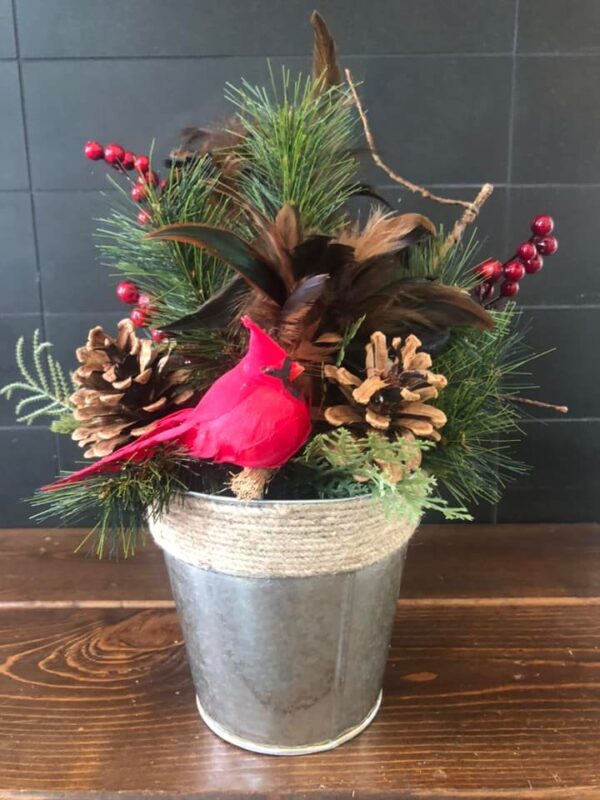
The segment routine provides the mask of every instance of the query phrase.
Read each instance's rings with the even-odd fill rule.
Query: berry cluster
[[[120,282],[116,288],[117,297],[125,304],[134,306],[131,311],[130,318],[137,327],[144,327],[148,326],[154,309],[152,303],[152,298],[148,295],[140,292],[137,286],[131,281],[126,280]],[[155,342],[162,342],[166,337],[164,333],[158,329],[152,329],[151,336]]]
[[[496,259],[488,259],[475,268],[475,272],[481,280],[475,290],[476,295],[481,303],[490,302],[496,285],[502,278],[499,288],[499,297],[513,297],[518,293],[520,286],[520,281],[528,274],[538,273],[543,267],[543,256],[552,256],[558,249],[558,241],[555,236],[551,235],[554,229],[554,219],[548,215],[542,214],[536,216],[531,223],[532,234],[530,238],[519,245],[514,256],[504,263]]]
[[[137,182],[133,184],[130,194],[133,200],[138,203],[143,203],[147,198],[149,185],[163,189],[166,184],[164,180],[160,180],[159,175],[151,169],[150,158],[146,155],[137,155],[114,143],[103,146],[98,141],[88,141],[83,150],[86,157],[94,161],[103,160],[115,169],[124,172],[135,171],[138,175]],[[138,222],[143,225],[148,223],[151,218],[149,213],[143,209],[137,215]]]

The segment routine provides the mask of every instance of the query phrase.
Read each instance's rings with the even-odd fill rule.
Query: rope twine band
[[[156,543],[171,555],[199,568],[245,577],[304,577],[354,571],[380,561],[405,545],[416,529],[418,522],[385,515],[382,507],[369,496],[338,500],[292,501],[256,501],[246,502],[189,492],[165,514],[149,521],[149,528]]]

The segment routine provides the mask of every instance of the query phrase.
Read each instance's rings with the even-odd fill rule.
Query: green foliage
[[[522,473],[526,468],[508,453],[511,444],[520,437],[521,411],[510,403],[510,397],[532,387],[529,375],[524,368],[536,356],[523,345],[523,333],[517,328],[518,316],[512,303],[503,310],[492,312],[496,326],[490,331],[463,329],[455,331],[449,348],[435,360],[435,370],[447,376],[448,384],[434,404],[446,413],[448,420],[442,431],[443,438],[437,447],[426,453],[424,464],[460,503],[483,500],[496,503],[507,480]]]
[[[450,248],[444,252],[443,247],[446,237],[443,227],[440,227],[437,236],[426,238],[415,246],[407,249],[406,254],[406,266],[411,278],[434,279],[445,285],[458,287],[469,290],[479,281],[472,269],[476,256],[480,249],[477,239],[477,231],[473,230],[469,238]]]
[[[98,230],[99,248],[103,263],[132,280],[143,290],[152,296],[155,310],[152,321],[159,327],[192,312],[222,286],[231,275],[224,263],[200,248],[176,242],[155,242],[145,238],[148,231],[173,223],[200,222],[215,226],[224,225],[231,212],[231,201],[223,194],[215,191],[220,175],[207,156],[192,162],[188,166],[171,168],[165,189],[159,194],[156,189],[150,188],[146,208],[151,217],[150,225],[140,225],[136,220],[134,212],[140,208],[129,198],[128,187],[111,181],[121,195],[122,207],[113,210],[108,218],[100,221],[103,226]]]
[[[347,326],[342,338],[336,360],[336,366],[340,367],[344,360],[348,346],[350,345],[356,336],[359,330],[366,318],[365,314]]]
[[[194,461],[182,455],[163,450],[155,453],[152,457],[140,462],[129,461],[117,472],[94,475],[76,483],[68,484],[51,491],[38,492],[32,500],[34,507],[41,509],[33,518],[43,521],[53,518],[59,519],[62,525],[73,526],[92,515],[96,523],[79,547],[91,541],[93,552],[100,558],[107,554],[112,557],[133,555],[139,538],[145,527],[148,518],[155,518],[166,512],[171,504],[187,486],[185,480],[194,468]]]
[[[391,440],[375,432],[369,433],[363,437],[357,437],[343,427],[329,433],[318,434],[312,438],[297,461],[306,468],[304,478],[313,486],[317,496],[323,498],[335,498],[348,497],[369,493],[376,499],[382,502],[387,512],[416,522],[425,510],[438,510],[448,519],[471,519],[464,508],[451,508],[446,501],[435,493],[436,479],[421,469],[410,470],[410,465],[418,451],[427,451],[432,445],[422,440],[410,442],[401,437]],[[407,477],[397,482],[390,480],[388,468],[398,466],[407,472]]]
[[[14,393],[25,393],[23,397],[16,403],[15,412],[17,422],[29,425],[43,417],[62,417],[72,410],[68,399],[74,388],[61,366],[50,352],[51,342],[40,342],[40,333],[37,329],[33,334],[31,356],[31,364],[27,363],[24,352],[25,344],[24,336],[19,338],[16,345],[16,361],[22,380],[8,384],[0,390],[0,394],[10,400]]]
[[[55,433],[65,435],[70,435],[82,424],[77,420],[75,418],[71,410],[63,413],[58,418],[53,420],[50,425],[50,430]]]
[[[280,87],[272,77],[271,91],[245,82],[239,88],[229,85],[225,96],[238,108],[238,118],[246,135],[235,151],[242,159],[242,170],[238,180],[241,191],[251,204],[271,219],[285,203],[292,203],[299,211],[307,230],[331,233],[340,225],[340,208],[358,188],[356,177],[358,163],[351,150],[356,119],[347,87],[337,86],[319,94],[315,80],[298,76],[293,82],[287,69],[283,69]]]

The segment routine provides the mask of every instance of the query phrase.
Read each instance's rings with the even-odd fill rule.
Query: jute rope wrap
[[[173,556],[195,566],[233,575],[252,577],[310,576],[353,571],[381,560],[403,546],[409,539],[416,528],[416,523],[385,516],[383,510],[369,497],[344,500],[288,502],[264,501],[243,502],[232,499],[190,494],[172,505],[168,513],[150,523],[150,530],[158,545]]]

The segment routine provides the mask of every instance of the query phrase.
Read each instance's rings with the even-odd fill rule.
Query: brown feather
[[[398,215],[384,211],[378,208],[372,211],[366,224],[361,230],[356,226],[351,226],[345,229],[338,237],[337,241],[342,244],[353,247],[355,260],[359,263],[393,253],[412,245],[416,242],[428,235],[436,235],[435,225],[425,216],[413,213]]]
[[[400,335],[422,329],[441,329],[466,326],[481,329],[491,329],[494,324],[492,317],[466,293],[459,289],[428,281],[405,281],[390,289],[387,298],[384,291],[368,298],[363,302],[358,301],[350,319],[366,314],[367,318],[361,329],[366,333],[375,330],[385,330]]]
[[[323,292],[325,285],[329,278],[328,274],[323,274],[305,278],[292,293],[282,306],[279,322],[279,334],[278,338],[284,347],[293,345],[306,335],[305,324],[310,313],[321,296]]]
[[[302,220],[297,209],[288,202],[279,211],[275,220],[275,227],[286,249],[291,253],[303,240],[303,229]]]
[[[311,24],[314,32],[313,63],[312,75],[315,80],[319,80],[319,91],[322,92],[341,83],[340,71],[337,63],[335,42],[330,33],[324,20],[317,11],[313,11],[311,18]]]

